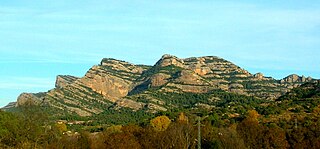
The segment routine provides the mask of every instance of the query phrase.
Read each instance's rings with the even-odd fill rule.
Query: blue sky
[[[172,54],[182,58],[196,56],[218,56],[229,60],[253,73],[260,72],[278,79],[294,73],[296,74],[320,78],[320,61],[318,57],[320,53],[320,1],[282,0],[267,1],[251,0],[236,0],[232,1],[218,0],[163,0],[159,1],[147,0],[126,0],[118,1],[96,0],[56,0],[52,1],[40,0],[0,0],[0,107],[11,101],[15,101],[17,96],[22,92],[35,92],[46,91],[54,87],[55,77],[59,74],[68,74],[82,77],[92,65],[99,63],[102,58],[107,57],[115,58],[138,64],[147,64],[152,65],[165,53]]]

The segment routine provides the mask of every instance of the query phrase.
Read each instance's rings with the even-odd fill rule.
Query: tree
[[[27,104],[19,107],[16,112],[10,113],[4,112],[0,112],[0,144],[7,147],[0,147],[3,148],[40,148],[47,145],[51,142],[56,141],[57,137],[56,127],[49,127],[49,120],[44,110],[39,106]]]
[[[67,127],[65,123],[61,122],[59,122],[55,124],[55,126],[60,133],[65,132],[67,131]]]
[[[254,110],[249,110],[247,116],[242,122],[240,122],[237,128],[237,131],[244,140],[248,148],[262,148],[263,146],[262,147],[261,137],[264,137],[260,134],[263,134],[263,128],[260,124],[259,126],[258,118],[259,114]]]
[[[150,121],[151,126],[157,131],[165,131],[169,126],[171,122],[171,120],[166,116],[159,116],[155,118]]]
[[[20,138],[20,135],[19,130],[22,128],[19,126],[21,123],[21,121],[19,121],[18,117],[15,115],[11,113],[0,111],[0,144],[2,144],[2,146],[9,146],[13,147],[17,145],[17,139]]]
[[[271,148],[284,149],[288,147],[289,145],[286,139],[286,135],[284,131],[280,128],[276,126],[272,126],[274,127],[263,129],[266,131],[263,134],[263,141],[262,141],[266,149],[267,148]]]
[[[196,132],[192,124],[187,123],[175,122],[171,124],[170,125],[165,131],[161,132],[159,136],[158,137],[159,141],[155,143],[157,143],[159,147],[160,148],[171,148],[182,149],[186,149],[190,148],[195,147],[196,143],[194,140],[196,139]]]
[[[259,116],[260,116],[258,112],[255,110],[249,110],[247,116],[247,118],[251,119],[255,121],[257,121]]]
[[[188,117],[182,112],[181,112],[178,117],[177,121],[180,123],[188,123]]]
[[[125,133],[121,132],[119,133],[114,133],[109,135],[104,138],[105,144],[105,148],[112,149],[139,149],[141,148],[141,144],[140,146],[139,142],[134,135],[130,133]]]

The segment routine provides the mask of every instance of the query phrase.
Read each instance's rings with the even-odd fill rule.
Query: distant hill
[[[278,80],[271,77],[266,77],[262,73],[252,74],[246,70],[228,61],[218,57],[213,56],[199,57],[194,57],[182,59],[171,55],[164,55],[154,66],[142,65],[136,65],[123,61],[110,58],[103,59],[100,64],[92,67],[84,76],[80,78],[67,75],[57,75],[55,88],[47,92],[41,93],[24,93],[19,96],[16,103],[10,103],[9,108],[15,105],[20,106],[29,103],[45,105],[54,109],[64,112],[81,116],[92,116],[103,112],[107,109],[111,109],[115,110],[123,108],[128,108],[134,111],[143,110],[150,113],[175,109],[195,108],[204,107],[209,109],[219,106],[224,103],[234,103],[252,100],[261,101],[273,101],[282,95],[289,96],[286,93],[292,89],[306,82],[317,82],[314,78],[295,75],[290,75],[284,79]]]

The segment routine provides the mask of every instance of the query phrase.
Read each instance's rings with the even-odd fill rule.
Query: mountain
[[[318,115],[319,115],[320,109],[320,83],[319,81],[316,83],[305,83],[298,87],[293,89],[277,99],[276,102],[276,106],[286,110],[289,111],[298,113],[302,115],[306,113],[314,113]]]
[[[92,66],[84,76],[80,78],[68,75],[57,75],[55,88],[43,93],[23,93],[17,98],[16,106],[20,106],[28,103],[45,105],[51,107],[60,111],[79,115],[80,116],[89,116],[101,113],[107,109],[115,109],[128,108],[136,111],[142,109],[152,113],[159,111],[166,111],[173,108],[212,107],[213,103],[224,100],[224,97],[236,96],[237,98],[248,97],[253,97],[260,100],[274,100],[292,89],[306,82],[315,82],[316,80],[310,77],[291,75],[283,79],[279,80],[269,77],[265,77],[262,73],[252,74],[229,61],[214,56],[196,57],[181,59],[175,56],[169,55],[163,55],[159,61],[153,66],[132,64],[127,62],[110,58],[104,58],[99,65]]]

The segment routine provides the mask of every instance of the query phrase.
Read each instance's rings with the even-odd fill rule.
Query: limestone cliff
[[[67,75],[59,75],[56,77],[56,81],[55,86],[57,88],[62,88],[69,84],[70,84],[79,79],[79,78],[73,76]]]
[[[166,111],[168,107],[169,102],[161,97],[150,96],[154,91],[158,92],[167,93],[209,93],[215,90],[222,90],[229,92],[266,99],[274,99],[278,97],[293,88],[305,82],[316,81],[310,77],[291,75],[281,80],[277,80],[270,77],[266,77],[261,73],[252,74],[229,61],[214,56],[196,57],[181,59],[175,56],[169,55],[164,55],[154,66],[138,65],[132,64],[124,61],[108,58],[103,59],[99,65],[96,65],[89,69],[83,77],[79,78],[67,75],[61,75],[57,76],[55,88],[45,93],[39,94],[21,94],[18,98],[16,106],[24,105],[28,100],[36,104],[45,103],[57,109],[83,116],[89,116],[93,114],[98,114],[111,107],[115,108],[124,107],[130,108],[135,110],[144,109],[149,109],[150,112],[161,111]],[[171,102],[169,106],[174,106]]]
[[[23,94],[20,94],[16,103],[16,106],[29,105],[37,105],[41,103],[43,99],[42,97],[36,96],[38,94],[25,93],[21,93]]]

